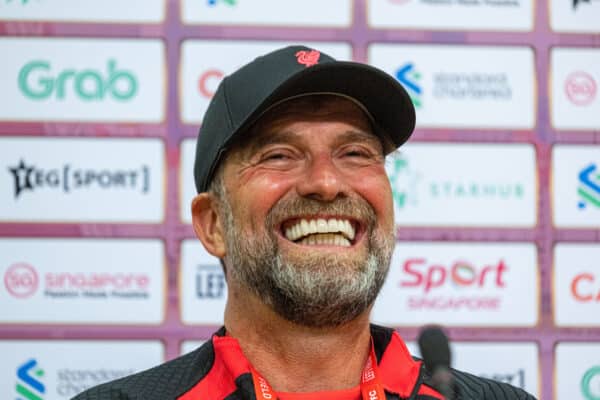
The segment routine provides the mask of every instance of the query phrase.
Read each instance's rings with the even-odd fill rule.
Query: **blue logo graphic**
[[[590,204],[596,207],[600,208],[600,172],[597,171],[597,167],[594,163],[581,170],[578,177],[579,181],[578,193],[581,199],[578,204],[579,209],[585,209],[589,203]]]
[[[37,362],[35,359],[31,359],[17,368],[17,376],[19,380],[16,385],[16,391],[19,397],[15,400],[44,400],[39,396],[45,393],[45,386],[39,379],[44,376],[44,371],[37,367]]]
[[[224,3],[230,6],[235,6],[237,1],[238,0],[208,0],[208,5],[211,6],[216,6],[218,2]]]
[[[421,94],[422,96],[422,89],[419,83],[422,77],[420,73],[414,68],[414,64],[410,62],[403,65],[396,71],[395,75],[397,80],[406,88],[411,99],[415,107],[418,108],[422,107]]]

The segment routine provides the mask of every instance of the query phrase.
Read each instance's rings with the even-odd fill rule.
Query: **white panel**
[[[389,274],[373,310],[373,320],[384,325],[403,326],[418,326],[433,323],[449,326],[535,326],[539,317],[539,291],[537,255],[535,245],[527,243],[465,243],[399,242],[394,252]]]
[[[557,326],[587,326],[600,327],[600,263],[600,244],[574,244],[560,243],[555,246],[554,253],[553,289],[554,320]]]
[[[596,229],[600,228],[600,146],[588,145],[554,145],[552,155],[552,179],[551,183],[552,195],[553,223],[556,227],[565,228],[574,227]]]
[[[163,42],[158,40],[56,38],[0,38],[0,54],[10,54],[0,65],[0,72],[3,77],[3,87],[0,93],[0,120],[99,122],[135,122],[158,123],[164,121],[166,96],[165,88],[166,80],[165,52]]]
[[[2,137],[0,144],[0,221],[31,222],[107,222],[158,223],[164,219],[165,186],[164,143],[157,139],[15,137]]]
[[[411,96],[417,112],[417,125],[421,127],[493,128],[530,129],[535,126],[535,85],[534,55],[532,49],[527,47],[503,47],[448,45],[418,45],[374,44],[369,47],[369,63],[382,69],[398,79],[405,87]]]
[[[409,143],[387,159],[386,169],[391,181],[394,198],[396,223],[405,226],[460,226],[533,227],[537,220],[537,194],[538,188],[535,152],[533,146],[526,144],[467,144],[445,143]]]
[[[0,239],[0,276],[4,279],[0,289],[0,323],[90,324],[119,324],[123,325],[142,324],[159,324],[164,320],[166,292],[164,244],[158,240],[142,239]]]

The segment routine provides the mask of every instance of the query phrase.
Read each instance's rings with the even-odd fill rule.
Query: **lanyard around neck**
[[[371,340],[371,348],[370,353],[362,372],[360,387],[363,400],[385,400],[385,395],[379,374],[373,343]],[[268,382],[251,366],[250,367],[257,400],[276,400],[277,396]]]

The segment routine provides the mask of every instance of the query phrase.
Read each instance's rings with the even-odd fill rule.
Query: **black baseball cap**
[[[258,57],[222,80],[204,116],[197,140],[194,170],[195,185],[198,193],[207,191],[217,167],[233,140],[248,134],[250,126],[271,107],[288,99],[311,94],[336,94],[353,99],[367,112],[373,126],[374,133],[391,141],[397,148],[409,139],[415,125],[415,110],[409,95],[397,80],[383,71],[367,64],[336,60],[323,52],[303,46],[289,46]]]

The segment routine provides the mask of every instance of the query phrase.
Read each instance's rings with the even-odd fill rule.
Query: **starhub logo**
[[[395,75],[397,79],[406,89],[414,105],[417,109],[422,107],[422,87],[420,86],[420,82],[422,77],[421,73],[415,69],[413,62],[408,62],[403,65],[396,71]]]
[[[578,178],[579,182],[578,189],[577,189],[580,199],[578,206],[579,209],[586,209],[588,205],[592,205],[593,207],[600,208],[600,171],[598,171],[596,164],[591,164],[580,171]]]
[[[44,370],[38,367],[37,359],[30,359],[17,368],[17,376],[18,380],[15,389],[16,387],[17,400],[43,400],[42,394],[43,396],[45,394],[46,390],[45,386],[41,380],[44,376]]]
[[[394,203],[400,210],[410,205],[416,206],[418,202],[417,193],[417,186],[422,179],[422,175],[411,167],[408,159],[402,155],[399,155],[391,159],[392,164],[388,174],[391,184]]]
[[[19,71],[18,84],[20,91],[26,98],[33,100],[47,100],[53,98],[62,101],[69,97],[74,96],[86,102],[101,101],[109,98],[121,102],[129,101],[138,93],[138,80],[132,72],[119,67],[116,60],[111,58],[107,60],[105,69],[76,69],[70,68],[54,71],[50,62],[45,60],[33,60],[24,65]]]

